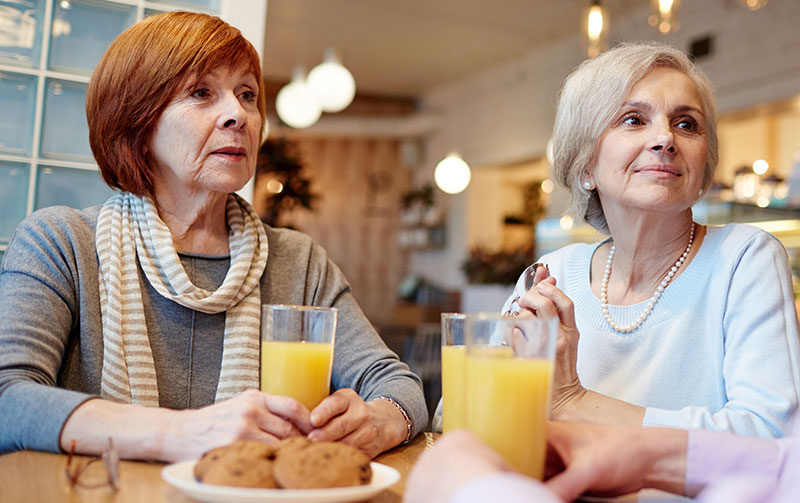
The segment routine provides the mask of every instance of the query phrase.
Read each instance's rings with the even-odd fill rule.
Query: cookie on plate
[[[311,442],[306,437],[296,436],[295,437],[291,437],[280,440],[275,446],[275,451],[287,452],[291,450],[298,450],[307,447]]]
[[[360,450],[342,443],[327,442],[315,443],[309,442],[305,445],[295,441],[276,452],[273,474],[279,486],[288,489],[304,489],[342,487],[364,485],[370,482],[372,474],[369,457]]]
[[[275,449],[262,442],[244,440],[213,449],[204,454],[194,466],[194,475],[197,480],[204,483],[239,487],[262,488],[278,488],[273,475],[273,468],[275,456]]]

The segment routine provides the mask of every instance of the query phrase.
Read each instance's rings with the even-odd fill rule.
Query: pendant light
[[[304,128],[309,127],[318,121],[322,112],[320,106],[309,89],[305,81],[303,69],[297,66],[294,70],[292,80],[279,91],[276,98],[276,110],[281,120],[288,125],[294,128]]]
[[[595,57],[607,48],[608,22],[608,11],[601,5],[599,0],[593,0],[590,6],[584,13],[582,30],[587,44],[586,49],[587,56],[591,58]]]
[[[456,153],[450,153],[438,163],[434,171],[434,179],[437,186],[444,192],[450,194],[457,194],[466,189],[470,182],[471,178],[471,171],[469,165]]]
[[[332,48],[327,48],[323,62],[313,68],[310,72],[306,81],[308,88],[319,104],[324,112],[336,113],[344,109],[353,101],[356,89],[355,81],[350,71],[341,64]]]
[[[678,30],[680,26],[678,15],[680,4],[680,0],[651,0],[651,14],[648,19],[650,25],[656,27],[660,33],[665,34]]]
[[[768,2],[768,0],[741,0],[739,2],[749,9],[749,10],[754,11],[758,10],[765,6]]]

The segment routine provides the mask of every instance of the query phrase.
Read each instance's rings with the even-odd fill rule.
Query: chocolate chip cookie
[[[194,474],[196,479],[204,483],[219,485],[256,488],[278,488],[273,473],[273,468],[275,456],[275,449],[263,442],[251,441],[238,441],[231,444],[213,449],[202,456],[195,465]]]
[[[304,489],[342,487],[364,485],[369,483],[372,475],[369,457],[361,451],[345,444],[329,442],[300,444],[300,442],[293,442],[276,452],[273,473],[278,486],[289,489]]]

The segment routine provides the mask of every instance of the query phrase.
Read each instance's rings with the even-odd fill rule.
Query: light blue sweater
[[[798,404],[800,388],[800,356],[798,328],[790,266],[784,248],[774,236],[749,225],[731,224],[723,227],[710,227],[698,252],[682,273],[672,281],[642,326],[630,334],[617,333],[609,327],[603,316],[600,301],[590,289],[590,260],[600,243],[570,245],[542,257],[539,261],[547,264],[559,287],[574,303],[576,320],[580,335],[576,369],[585,388],[646,408],[643,425],[707,429],[748,435],[781,437],[787,433],[789,421]],[[612,318],[620,325],[630,325],[643,311],[647,301],[631,306],[609,306]],[[514,292],[525,288],[521,277]],[[509,308],[511,296],[502,310]]]

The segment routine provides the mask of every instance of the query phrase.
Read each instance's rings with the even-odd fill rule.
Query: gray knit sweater
[[[63,207],[51,207],[36,212],[19,224],[0,266],[0,453],[23,449],[59,452],[59,434],[70,414],[88,398],[100,395],[103,349],[95,233],[99,206],[80,211]],[[358,306],[341,271],[309,236],[293,231],[266,227],[269,249],[267,265],[261,281],[261,303],[333,306],[339,308],[331,388],[354,388],[365,401],[381,395],[395,399],[405,409],[413,423],[414,436],[427,424],[427,412],[419,378],[387,348]],[[144,278],[142,292],[148,334],[153,353],[161,406],[174,409],[197,408],[213,403],[220,369],[225,314],[206,314],[191,310],[159,295]],[[213,290],[222,283],[229,265],[229,257],[184,254],[180,257],[191,280],[200,287]]]

